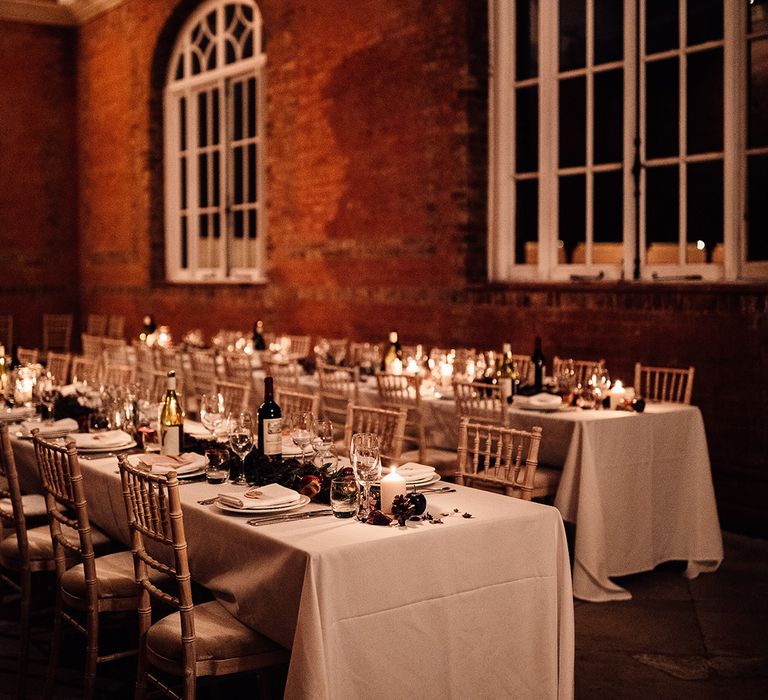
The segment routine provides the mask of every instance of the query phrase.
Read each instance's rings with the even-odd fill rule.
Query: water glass
[[[298,412],[290,415],[291,437],[293,441],[301,450],[301,461],[306,462],[305,449],[312,443],[314,427],[314,415],[310,412]]]
[[[245,476],[245,467],[244,460],[253,447],[253,422],[250,412],[245,411],[236,416],[230,415],[228,422],[228,434],[230,446],[233,452],[240,458],[241,468],[233,480],[233,483],[244,485],[248,483]]]
[[[348,477],[336,478],[331,481],[330,494],[330,499],[333,515],[339,518],[349,518],[353,517],[357,514],[358,508],[359,490],[356,480]]]
[[[228,465],[229,457],[227,450],[212,448],[205,451],[206,465],[205,472],[208,483],[217,484],[225,482],[229,475],[229,467]]]
[[[370,510],[370,487],[380,477],[382,468],[380,456],[380,439],[378,435],[373,433],[356,433],[352,438],[350,452],[350,457],[356,478],[363,486],[361,507],[358,516],[359,520],[366,520]]]

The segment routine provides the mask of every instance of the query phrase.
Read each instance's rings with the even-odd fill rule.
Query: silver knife
[[[254,526],[265,524],[270,524],[285,521],[299,520],[316,517],[331,515],[333,511],[330,509],[318,509],[306,512],[262,517],[258,518],[253,518],[247,521],[248,524]]]

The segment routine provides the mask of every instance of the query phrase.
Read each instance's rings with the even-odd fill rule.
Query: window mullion
[[[685,159],[687,152],[687,53],[684,49],[687,45],[687,15],[685,2],[679,2],[679,45],[680,49],[678,61],[679,81],[679,93],[678,97],[679,111],[678,140],[679,162],[678,166],[679,176],[679,234],[678,261],[682,266],[686,261],[687,221],[687,165]]]
[[[199,218],[200,212],[199,199],[199,156],[198,135],[199,121],[197,93],[187,89],[185,93],[187,98],[188,140],[188,178],[187,193],[188,213],[187,236],[188,268],[192,277],[196,279],[198,275],[199,227]]]
[[[540,22],[539,64],[540,68],[539,153],[540,174],[539,195],[539,231],[538,272],[541,279],[548,279],[552,278],[557,259],[555,249],[557,238],[558,224],[557,146],[559,142],[558,125],[559,103],[558,94],[558,56],[553,47],[557,47],[558,17],[557,3],[542,3],[539,16]]]
[[[593,258],[594,194],[594,177],[593,173],[594,155],[594,19],[594,0],[587,0],[586,33],[586,92],[585,97],[586,101],[585,140],[586,149],[585,158],[585,213],[586,217],[585,226],[585,263],[591,266]]]

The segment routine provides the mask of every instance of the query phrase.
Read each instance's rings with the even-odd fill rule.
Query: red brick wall
[[[0,22],[0,185],[0,302],[3,312],[14,314],[16,344],[35,346],[41,341],[41,313],[77,310],[79,297],[77,275],[75,100],[75,30]]]
[[[261,0],[268,40],[268,284],[264,286],[170,286],[163,282],[161,90],[171,40],[193,1],[174,6],[162,0],[132,0],[85,25],[79,32],[77,82],[79,229],[82,312],[125,313],[128,333],[136,334],[145,311],[170,324],[177,335],[194,326],[210,334],[222,327],[246,327],[263,317],[270,329],[382,340],[390,328],[399,329],[404,342],[497,346],[508,338],[517,353],[531,350],[535,334],[543,335],[547,356],[605,357],[613,375],[629,379],[634,361],[698,367],[693,399],[704,411],[723,521],[730,527],[767,534],[765,455],[768,451],[768,427],[761,397],[768,395],[767,286],[696,286],[672,288],[647,285],[531,285],[500,287],[485,284],[487,165],[486,4],[459,0],[423,1]]]

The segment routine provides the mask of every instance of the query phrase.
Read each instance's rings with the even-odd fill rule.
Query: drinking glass
[[[370,511],[370,487],[380,476],[382,467],[380,456],[380,440],[378,435],[373,433],[358,433],[352,436],[350,456],[356,478],[363,486],[361,506],[358,515],[358,519],[365,521]]]
[[[226,450],[217,448],[205,449],[206,465],[205,472],[208,483],[216,484],[225,482],[229,474],[228,464],[229,456]]]
[[[333,434],[333,426],[331,421],[327,419],[316,419],[314,426],[314,436],[312,442],[315,452],[313,462],[316,467],[328,473],[334,472],[338,462],[338,455],[334,447]]]
[[[46,423],[54,423],[53,408],[60,389],[60,384],[51,372],[47,372],[38,377],[36,385],[37,391],[40,402],[46,407]]]
[[[241,412],[238,416],[230,415],[228,422],[228,434],[230,446],[232,450],[240,459],[240,468],[238,473],[231,483],[246,485],[244,458],[251,450],[253,446],[253,425],[250,412]]]
[[[293,441],[301,450],[301,461],[306,462],[305,451],[307,446],[312,442],[314,426],[314,416],[310,411],[290,414],[291,437]]]
[[[201,422],[204,426],[211,434],[211,438],[215,439],[217,429],[221,427],[224,417],[225,410],[223,397],[220,393],[215,395],[202,395],[200,399],[199,413]]]
[[[330,501],[334,517],[342,518],[350,518],[355,516],[358,510],[358,504],[359,490],[356,480],[348,477],[334,479],[331,481],[330,492]]]

